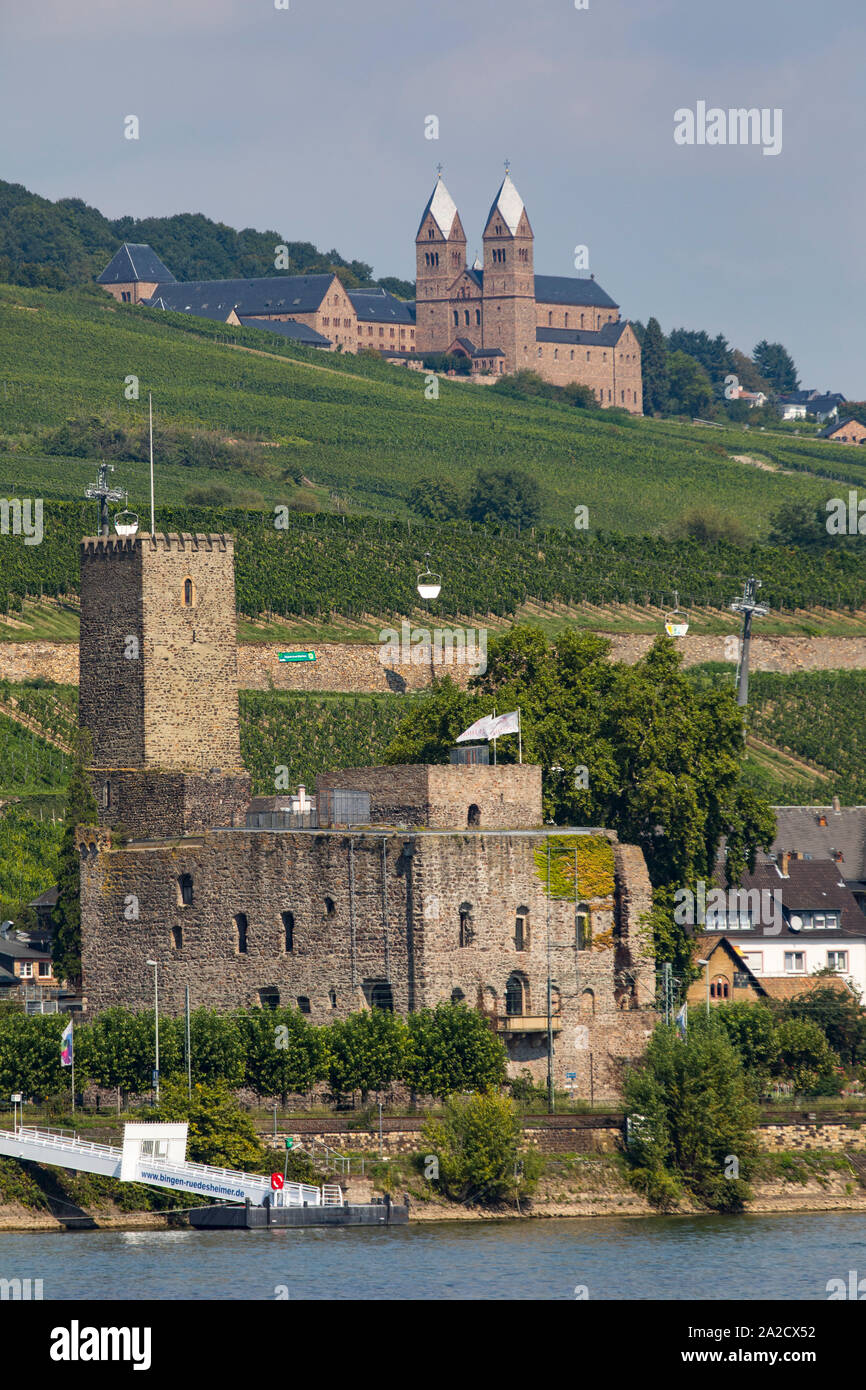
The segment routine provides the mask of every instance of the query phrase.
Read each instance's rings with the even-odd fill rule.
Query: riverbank
[[[390,1188],[397,1201],[408,1191],[411,1223],[476,1222],[576,1218],[627,1218],[658,1217],[659,1211],[629,1185],[624,1164],[617,1155],[559,1155],[548,1159],[533,1199],[523,1203],[520,1213],[510,1206],[497,1209],[470,1207],[444,1200],[407,1164],[394,1163]],[[854,1212],[866,1215],[866,1188],[859,1183],[857,1174],[837,1152],[775,1154],[765,1160],[775,1170],[751,1182],[754,1195],[746,1210],[753,1215]],[[164,1230],[183,1223],[182,1211],[126,1211],[108,1199],[85,1208],[100,1231]],[[35,1209],[17,1201],[0,1202],[0,1232],[59,1232],[62,1224],[45,1209]],[[343,1184],[348,1201],[365,1202],[384,1191],[379,1173],[377,1179],[353,1177]],[[715,1215],[685,1200],[668,1215],[688,1216]]]

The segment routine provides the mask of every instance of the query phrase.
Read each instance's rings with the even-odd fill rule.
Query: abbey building
[[[641,348],[633,328],[594,277],[536,275],[534,265],[534,237],[526,209],[510,174],[506,174],[493,202],[483,233],[483,262],[467,263],[467,240],[457,207],[440,176],[423,212],[416,237],[416,301],[403,301],[378,286],[348,290],[334,273],[179,283],[150,246],[125,243],[96,280],[118,300],[273,332],[307,347],[343,352],[374,351],[389,361],[419,366],[424,355],[446,353],[470,359],[472,376],[482,381],[529,369],[556,385],[580,384],[590,387],[600,405],[642,414]]]

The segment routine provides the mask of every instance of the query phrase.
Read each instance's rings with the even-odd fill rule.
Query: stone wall
[[[388,981],[394,1006],[401,1014],[459,997],[484,1011],[506,1043],[512,1075],[527,1069],[539,1081],[546,1075],[548,960],[552,966],[556,1080],[561,1087],[574,1071],[577,1094],[604,1100],[618,1095],[624,1062],[641,1054],[655,1020],[650,993],[634,991],[634,913],[646,890],[646,872],[638,850],[620,860],[619,871],[631,879],[614,895],[589,901],[593,944],[577,950],[574,901],[549,899],[534,853],[546,845],[546,832],[403,833],[221,830],[169,843],[137,843],[111,848],[108,830],[95,837],[81,832],[88,847],[82,858],[82,950],[85,1000],[91,1014],[115,1004],[149,1008],[153,981],[147,960],[158,961],[161,1005],[171,1015],[182,1011],[187,984],[194,1004],[222,1008],[256,1005],[277,990],[280,1002],[301,1008],[321,1024],[377,1002],[377,994]],[[180,876],[192,879],[192,904],[181,905]],[[523,995],[519,1018],[508,1002],[516,982]],[[516,936],[516,915],[525,917],[523,950]]]
[[[317,793],[337,788],[371,792],[371,823],[441,829],[469,826],[472,809],[478,812],[477,829],[529,830],[542,824],[541,768],[533,765],[454,765],[432,766],[418,765],[354,768],[319,774],[316,781]]]
[[[398,693],[429,688],[431,666],[409,664],[381,665],[378,644],[348,643],[315,643],[316,663],[279,663],[277,656],[288,644],[241,644],[237,651],[239,688],[260,689],[274,688],[309,692]],[[841,638],[792,636],[751,639],[751,670],[790,673],[807,670],[866,669],[866,637]],[[40,677],[63,684],[77,684],[79,677],[77,645],[47,642],[15,643],[0,641],[0,679],[19,681]],[[692,635],[676,641],[686,666],[726,659],[725,636]],[[632,664],[649,650],[655,637],[651,634],[607,634],[612,644],[612,658]],[[436,675],[447,674],[464,688],[475,671],[474,666],[454,664],[436,667]]]

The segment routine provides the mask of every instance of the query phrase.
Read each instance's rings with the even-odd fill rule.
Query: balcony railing
[[[496,1018],[496,1030],[508,1034],[533,1033],[548,1032],[548,1021],[546,1015],[525,1015],[501,1015]],[[551,1030],[555,1033],[560,1032],[562,1028],[561,1016],[553,1015],[551,1022]]]

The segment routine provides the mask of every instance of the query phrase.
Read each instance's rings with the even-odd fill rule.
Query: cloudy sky
[[[579,11],[572,0],[290,0],[278,11],[273,0],[0,0],[0,114],[4,131],[2,176],[50,198],[78,196],[110,216],[201,212],[236,227],[269,228],[372,263],[377,273],[414,278],[413,239],[440,160],[473,249],[480,252],[483,221],[508,159],[534,228],[536,271],[569,275],[578,243],[589,246],[590,268],[630,317],[719,332],[747,352],[761,336],[784,342],[796,359],[803,384],[866,398],[866,356],[858,327],[866,288],[863,256],[866,10],[863,0],[724,0],[591,0]],[[698,105],[782,109],[782,150],[774,157],[751,145],[676,145],[674,112]],[[124,139],[124,117],[140,120],[140,140]],[[439,140],[425,139],[425,117],[439,118]]]

